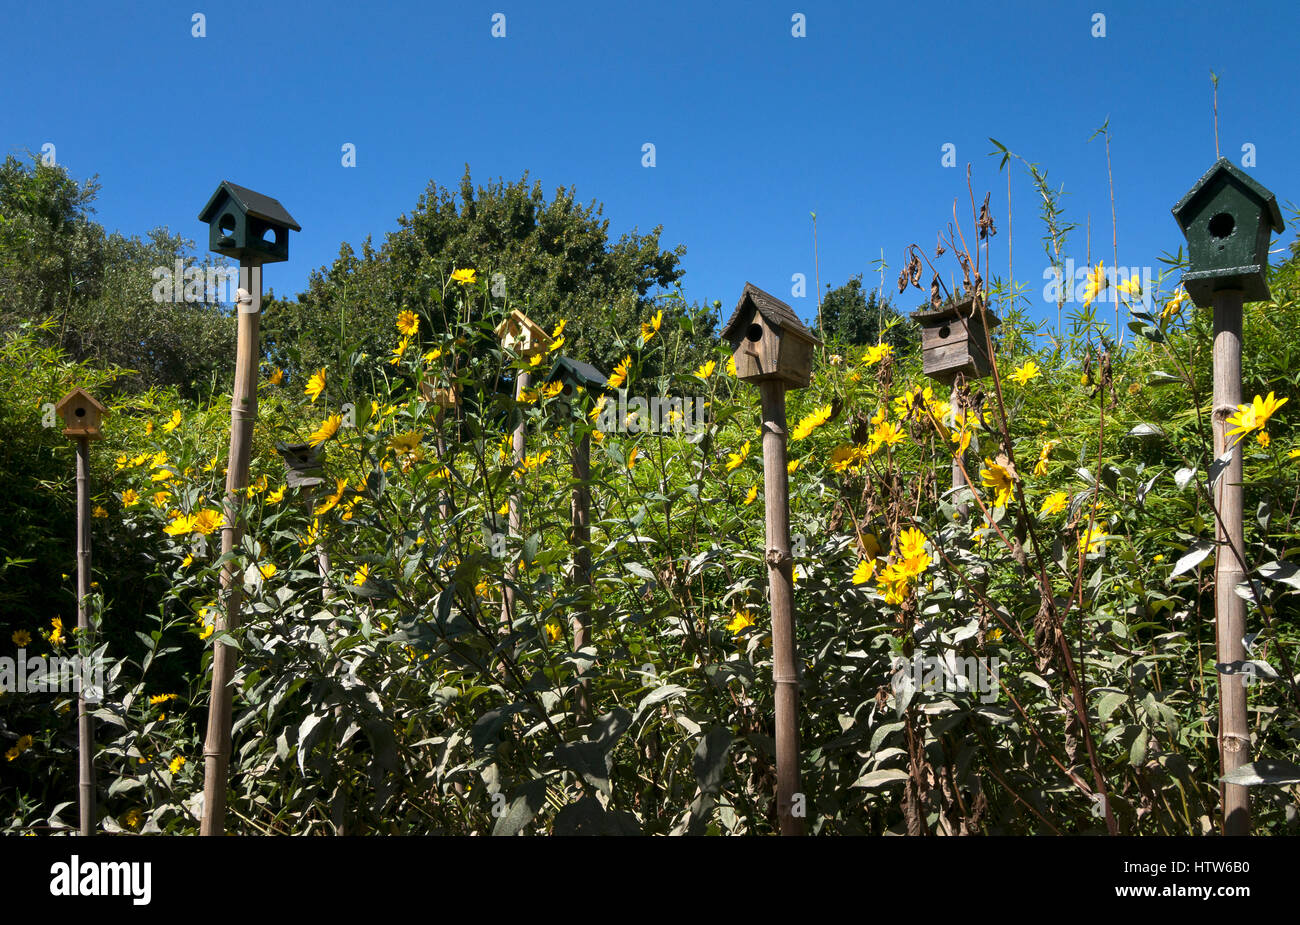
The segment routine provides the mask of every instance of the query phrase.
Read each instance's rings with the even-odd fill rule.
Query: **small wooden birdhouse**
[[[294,444],[277,443],[276,447],[286,465],[286,481],[289,488],[320,486],[324,480],[321,459],[322,445],[312,446],[306,443]]]
[[[421,381],[419,387],[421,401],[427,403],[432,402],[441,408],[448,409],[460,406],[461,402],[459,394],[454,385],[443,387],[437,387],[427,381]]]
[[[593,395],[605,394],[611,390],[607,387],[608,377],[593,366],[584,362],[567,357],[559,357],[543,380],[547,383],[560,382],[564,384],[562,395],[571,398],[579,388]]]
[[[55,412],[62,417],[65,423],[63,435],[72,438],[84,438],[95,440],[102,438],[102,416],[108,409],[84,389],[77,387],[65,395],[55,406]]]
[[[737,307],[721,333],[721,337],[731,343],[738,379],[751,382],[779,379],[785,381],[788,388],[804,388],[810,384],[813,347],[823,344],[802,323],[791,307],[747,281]]]
[[[288,257],[289,231],[301,231],[300,227],[277,200],[224,180],[197,217],[210,225],[209,250],[249,264],[261,264],[286,261]]]
[[[1270,299],[1266,278],[1270,232],[1283,233],[1284,227],[1276,200],[1273,194],[1225,158],[1220,158],[1173,209],[1173,214],[1188,242],[1189,267],[1183,276],[1184,287],[1197,307],[1212,305],[1214,291],[1241,290],[1245,301],[1261,301]]]
[[[912,317],[920,326],[924,374],[940,382],[951,383],[959,374],[969,378],[982,378],[991,374],[992,368],[988,353],[986,331],[982,317],[973,292],[958,297],[937,309],[922,309],[913,313]],[[983,315],[987,317],[990,328],[999,326],[1000,320],[991,312],[986,310]]]
[[[553,340],[546,330],[518,310],[512,310],[509,316],[496,327],[496,334],[503,347],[525,357],[529,357],[544,352],[551,344]]]

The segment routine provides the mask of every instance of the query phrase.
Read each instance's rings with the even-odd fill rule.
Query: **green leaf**
[[[1300,784],[1300,765],[1286,760],[1268,759],[1262,759],[1239,767],[1219,778],[1223,782],[1248,786],[1266,785],[1285,786]]]
[[[497,821],[492,830],[492,836],[512,836],[518,834],[526,825],[532,821],[545,804],[547,785],[546,778],[536,778],[521,785],[515,789],[512,802],[507,810]]]
[[[876,789],[907,781],[909,776],[907,772],[899,769],[880,769],[868,773],[862,776],[850,786],[855,788],[860,787],[868,789]]]
[[[726,764],[726,760],[734,740],[729,728],[714,726],[705,733],[695,751],[693,763],[698,784],[702,792],[712,795],[720,791]]]
[[[1186,553],[1177,560],[1170,577],[1176,576],[1194,568],[1214,552],[1215,544],[1210,541],[1202,540],[1193,545]]]

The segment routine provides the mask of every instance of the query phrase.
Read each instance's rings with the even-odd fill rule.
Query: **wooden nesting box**
[[[210,250],[238,260],[242,263],[261,264],[288,260],[289,231],[301,231],[300,226],[276,199],[223,180],[200,213],[199,220],[210,224]]]
[[[77,387],[65,395],[55,406],[55,411],[63,418],[65,425],[63,435],[72,438],[84,438],[95,440],[102,438],[102,416],[108,409],[83,388]]]
[[[987,348],[986,330],[973,293],[968,293],[937,309],[922,309],[913,313],[912,317],[920,326],[923,355],[923,373],[938,381],[947,383],[962,375],[969,379],[986,377],[992,373],[992,367]],[[1000,321],[992,312],[985,311],[991,327],[997,327]]]
[[[448,409],[460,406],[461,399],[454,385],[445,387],[436,387],[428,381],[423,381],[419,383],[420,399],[424,403],[432,402],[441,408]]]
[[[1283,233],[1284,225],[1274,195],[1227,159],[1220,158],[1173,209],[1173,214],[1188,242],[1188,269],[1183,276],[1184,288],[1197,306],[1206,308],[1212,304],[1214,291],[1241,290],[1245,301],[1264,301],[1270,298],[1266,278],[1270,232]]]
[[[604,394],[612,390],[607,387],[608,377],[593,366],[584,362],[567,357],[559,357],[543,381],[549,383],[559,381],[564,384],[563,395],[571,398],[579,387],[592,395]]]
[[[324,483],[321,459],[323,444],[315,446],[306,443],[294,444],[277,443],[276,447],[286,465],[286,480],[288,487],[294,488],[303,487],[313,487]]]
[[[781,380],[794,389],[807,387],[810,383],[813,348],[823,343],[803,325],[790,306],[748,282],[734,312],[720,336],[731,343],[738,379],[751,382]]]
[[[545,351],[551,344],[553,340],[546,330],[518,310],[512,310],[509,316],[499,324],[495,330],[497,336],[503,347],[525,357],[529,357]]]

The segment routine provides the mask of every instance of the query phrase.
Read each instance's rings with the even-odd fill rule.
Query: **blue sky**
[[[861,272],[875,284],[873,262],[885,251],[885,291],[891,292],[908,242],[933,251],[936,231],[950,220],[954,197],[966,235],[972,234],[964,168],[970,162],[977,200],[990,190],[997,226],[990,276],[1007,274],[1007,175],[998,173],[989,135],[1046,168],[1078,230],[1069,252],[1083,264],[1085,222],[1091,217],[1093,258],[1111,263],[1111,221],[1104,141],[1088,137],[1109,117],[1121,266],[1152,266],[1183,242],[1169,209],[1214,160],[1209,71],[1219,73],[1219,137],[1223,154],[1241,163],[1243,143],[1254,145],[1257,165],[1248,171],[1286,202],[1300,199],[1286,179],[1300,175],[1297,96],[1287,65],[1300,27],[1300,5],[1288,2],[1240,3],[1225,17],[1212,4],[1104,2],[870,4],[810,2],[636,3],[245,3],[17,4],[10,0],[0,18],[0,76],[7,90],[0,114],[0,143],[7,154],[54,143],[58,161],[79,179],[99,174],[98,219],[111,229],[140,234],[159,224],[205,243],[197,212],[222,178],[278,197],[304,228],[292,241],[290,262],[268,267],[265,283],[281,295],[299,292],[312,269],[331,262],[342,242],[380,241],[432,180],[454,189],[468,163],[477,182],[529,173],[548,190],[575,185],[579,199],[603,201],[613,234],[662,225],[664,245],[686,244],[684,291],[688,299],[734,304],[746,279],[790,301],[806,318],[815,310],[811,211],[817,211],[822,286]],[[1043,296],[1042,229],[1028,176],[1018,166],[1012,176],[1015,275],[1028,285],[1036,317],[1056,317]],[[807,297],[790,295],[794,273],[807,274]],[[344,143],[356,144],[356,168],[340,166]],[[206,38],[191,37],[194,11],[206,16]],[[505,13],[506,37],[491,36],[494,13]],[[957,168],[941,166],[944,144],[955,145]],[[655,144],[656,166],[642,167],[642,144]],[[791,36],[793,14],[805,16],[806,38]],[[1105,14],[1105,38],[1093,38],[1093,13]],[[902,307],[920,303],[913,289]]]

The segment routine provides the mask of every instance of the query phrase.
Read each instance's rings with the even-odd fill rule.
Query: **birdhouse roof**
[[[495,331],[499,338],[507,332],[512,321],[523,327],[530,329],[534,334],[538,334],[549,339],[550,337],[542,326],[533,321],[519,310],[515,309],[502,321],[498,324]]]
[[[1173,214],[1184,232],[1193,219],[1204,197],[1224,183],[1233,185],[1263,207],[1273,231],[1280,234],[1284,231],[1284,226],[1274,194],[1224,157],[1220,158],[1196,183],[1173,208]]]
[[[752,306],[770,325],[793,334],[816,345],[822,345],[821,341],[803,324],[790,306],[747,281],[743,292],[734,312],[721,333],[722,339],[732,339],[734,331],[748,315],[748,310]]]
[[[959,318],[979,318],[980,314],[975,308],[974,298],[967,296],[948,301],[935,310],[923,307],[911,313],[911,317],[923,326],[935,326]],[[1000,325],[1000,320],[993,312],[986,309],[984,313],[988,320],[989,329]]]
[[[103,413],[107,411],[107,407],[93,397],[90,393],[79,387],[75,387],[60,399],[55,408],[56,413],[61,414],[66,407],[75,400],[79,398],[94,406],[99,412]]]
[[[276,199],[223,180],[197,218],[204,222],[210,223],[224,196],[230,196],[244,213],[272,223],[285,226],[294,231],[301,231],[301,227]]]
[[[559,357],[545,378],[544,382],[562,381],[581,386],[591,392],[600,393],[607,392],[608,376],[590,364],[567,357]]]

